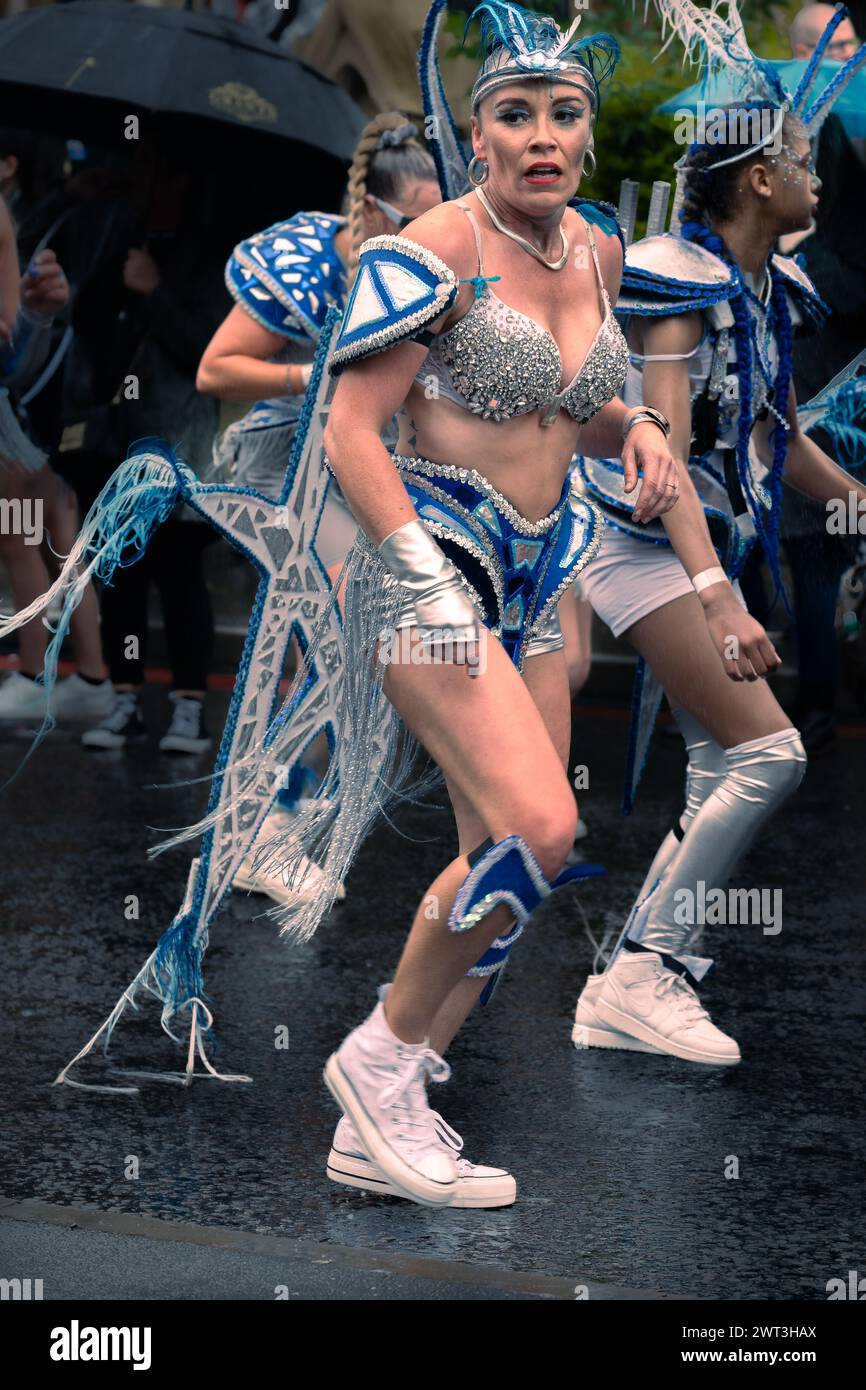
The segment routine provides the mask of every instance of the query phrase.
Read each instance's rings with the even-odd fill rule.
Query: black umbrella
[[[141,6],[104,0],[76,0],[72,3],[28,10],[0,22],[0,92],[3,96],[4,124],[92,140],[102,146],[128,141],[124,116],[139,115],[142,132],[154,136],[169,132],[175,150],[178,141],[199,160],[256,157],[270,149],[272,159],[315,164],[318,185],[333,181],[338,189],[366,118],[347,93],[322,74],[240,23],[203,13]]]

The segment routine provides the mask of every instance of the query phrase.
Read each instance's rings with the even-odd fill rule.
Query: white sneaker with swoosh
[[[742,1059],[737,1043],[714,1025],[691,985],[683,977],[667,967],[657,953],[644,951],[630,952],[623,950],[605,973],[595,1004],[596,1013],[603,1022],[666,1053],[693,1062],[714,1065],[734,1065]]]

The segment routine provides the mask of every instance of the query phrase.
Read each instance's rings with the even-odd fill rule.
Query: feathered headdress
[[[612,74],[621,53],[614,38],[604,33],[576,39],[580,17],[563,33],[552,17],[536,14],[506,0],[489,0],[475,8],[467,21],[463,37],[476,16],[480,17],[482,46],[485,56],[471,95],[473,113],[484,96],[496,86],[533,77],[545,77],[578,86],[589,95],[595,113],[599,109],[599,86]],[[447,10],[447,0],[433,0],[425,22],[419,56],[419,78],[426,120],[425,132],[430,140],[444,198],[455,199],[470,189],[467,157],[447,100],[438,63],[437,43],[441,24]]]
[[[653,0],[667,34],[662,53],[677,36],[685,47],[684,59],[702,67],[701,93],[708,103],[760,104],[779,107],[780,122],[787,111],[800,118],[810,138],[815,135],[841,93],[866,61],[866,45],[861,45],[814,101],[810,98],[818,68],[836,29],[849,13],[841,3],[823,33],[795,91],[787,90],[775,64],[752,53],[735,0],[713,0],[709,8],[701,8],[690,0]],[[739,149],[728,159],[714,162],[713,169],[744,159],[763,147],[775,135],[775,129],[769,136],[765,131],[752,147]]]
[[[473,112],[484,97],[493,89],[508,82],[539,76],[578,86],[590,96],[595,111],[599,108],[599,86],[613,71],[620,56],[619,46],[612,36],[603,34],[577,39],[576,34],[581,18],[580,14],[564,33],[551,16],[537,14],[507,0],[486,0],[471,12],[464,30],[464,38],[473,19],[480,16],[481,42],[485,55],[479,75],[473,87],[471,100]]]

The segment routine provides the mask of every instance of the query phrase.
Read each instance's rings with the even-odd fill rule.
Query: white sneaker
[[[367,1158],[357,1134],[348,1118],[344,1115],[338,1122],[327,1164],[327,1176],[334,1182],[380,1194],[401,1197],[405,1195],[390,1184],[380,1169]],[[457,1157],[458,1180],[455,1194],[449,1206],[463,1208],[494,1208],[514,1204],[516,1197],[516,1180],[507,1170],[474,1164],[463,1158]],[[448,1138],[455,1134],[437,1112],[431,1112],[445,1148],[459,1150],[460,1145]]]
[[[0,687],[0,720],[6,721],[38,719],[42,721],[47,711],[46,693],[43,686],[13,670]]]
[[[113,693],[113,703],[107,716],[103,718],[99,724],[83,733],[81,737],[81,744],[86,747],[104,750],[115,750],[123,748],[130,740],[143,738],[147,732],[141,715],[139,694],[134,691]]]
[[[600,1018],[596,1009],[597,998],[605,979],[605,974],[590,974],[578,1000],[572,1032],[572,1041],[577,1049],[599,1048],[628,1050],[646,1053],[660,1053],[661,1049],[636,1037],[612,1027]]]
[[[742,1060],[737,1043],[713,1024],[694,990],[680,975],[666,967],[657,953],[641,951],[633,953],[623,950],[605,974],[595,1002],[596,1013],[603,1022],[642,1041],[650,1043],[662,1051],[686,1060],[705,1064],[732,1065]]]
[[[314,901],[320,892],[324,875],[320,867],[306,856],[301,859],[299,872],[292,886],[288,886],[280,868],[254,868],[258,846],[275,835],[286,831],[294,817],[290,809],[277,806],[268,813],[258,832],[253,846],[236,871],[231,886],[238,891],[263,893],[281,906],[298,905]],[[337,899],[345,899],[345,889],[341,883],[337,893]]]
[[[204,711],[204,702],[196,698],[182,695],[173,690],[168,697],[174,707],[170,723],[166,733],[159,739],[159,747],[162,752],[199,753],[210,747],[212,741],[205,724]]]
[[[366,1021],[353,1031],[327,1062],[323,1076],[340,1109],[345,1112],[356,1131],[365,1154],[400,1194],[422,1205],[437,1207],[449,1205],[455,1196],[459,1177],[455,1158],[443,1144],[427,1101],[425,1077],[436,1083],[449,1079],[450,1067],[426,1044],[408,1044],[393,1035],[380,1002]]]
[[[95,685],[84,680],[76,673],[63,680],[57,685],[52,702],[53,712],[58,719],[72,720],[85,719],[103,719],[113,712],[115,695],[112,682],[107,678]]]

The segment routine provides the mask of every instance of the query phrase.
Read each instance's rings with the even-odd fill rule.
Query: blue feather
[[[866,375],[849,379],[831,396],[826,399],[824,413],[809,428],[808,433],[819,427],[826,436],[836,454],[836,459],[839,464],[849,470],[862,468],[866,463]]]
[[[804,71],[792,99],[792,108],[795,113],[799,113],[804,107],[806,99],[813,82],[819,64],[834,32],[844,18],[848,17],[848,11],[844,6],[840,6],[823,31]]]

